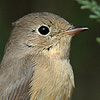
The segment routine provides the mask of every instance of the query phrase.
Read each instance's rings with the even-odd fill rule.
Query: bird
[[[74,83],[74,76],[72,68],[69,57],[70,55],[70,47],[72,38],[75,34],[79,33],[88,29],[87,27],[76,27],[72,25],[67,21],[59,16],[48,12],[37,12],[35,13],[31,13],[24,16],[12,24],[14,27],[12,31],[9,39],[5,47],[5,50],[4,55],[0,64],[0,100],[71,100],[73,90],[75,86]]]

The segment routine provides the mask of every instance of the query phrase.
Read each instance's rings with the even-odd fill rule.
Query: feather
[[[0,68],[0,72],[2,72],[0,76],[0,100],[29,100],[30,96],[29,93],[30,89],[30,85],[31,79],[33,75],[34,71],[34,61],[31,60],[31,56],[27,56],[26,58],[25,56],[23,60],[23,58],[19,61],[16,63],[11,65],[15,65],[13,66],[11,66],[10,62],[8,65],[2,64],[1,64]],[[5,70],[4,68],[6,67],[7,69]],[[11,62],[13,63],[15,61]],[[7,67],[10,66],[12,67]]]

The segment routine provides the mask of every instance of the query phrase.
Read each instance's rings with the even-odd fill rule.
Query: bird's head
[[[69,55],[69,51],[71,39],[73,35],[82,31],[87,30],[87,28],[76,28],[72,25],[67,22],[67,21],[60,17],[56,15],[50,13],[44,12],[42,13],[35,13],[29,14],[21,18],[13,24],[15,27],[12,32],[11,36],[7,45],[6,51],[8,54],[13,53],[12,56],[15,57],[22,57],[29,54],[31,55],[35,55],[35,56],[39,54],[42,55],[55,57],[60,58],[67,58]]]

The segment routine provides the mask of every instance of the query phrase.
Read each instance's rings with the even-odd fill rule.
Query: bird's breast
[[[38,62],[36,65],[34,75],[32,79],[31,86],[31,92],[30,90],[31,96],[31,100],[69,100],[70,96],[71,98],[71,93],[72,89],[74,86],[74,78],[72,69],[70,64],[66,60],[54,59],[48,58],[48,59],[44,57],[39,57],[37,62]]]

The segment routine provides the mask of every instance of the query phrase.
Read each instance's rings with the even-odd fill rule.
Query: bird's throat
[[[43,53],[42,51],[43,55],[44,55],[50,58],[59,59],[64,59],[69,60],[70,50],[70,48],[72,36],[68,35],[69,36],[63,37],[59,40],[60,41],[55,44],[51,46],[51,48],[43,50]]]

